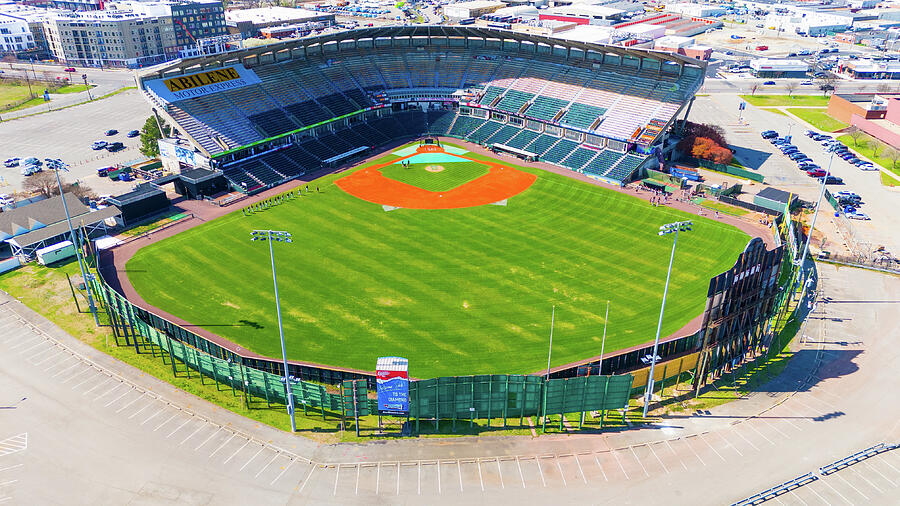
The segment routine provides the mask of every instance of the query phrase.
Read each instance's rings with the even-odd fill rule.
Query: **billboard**
[[[408,360],[401,357],[381,357],[377,359],[376,372],[378,408],[381,412],[409,413],[409,393]]]
[[[259,77],[252,71],[241,65],[235,65],[221,68],[163,79],[156,79],[144,82],[145,87],[161,100],[167,103],[175,102],[193,97],[207,95],[223,91],[261,83]]]

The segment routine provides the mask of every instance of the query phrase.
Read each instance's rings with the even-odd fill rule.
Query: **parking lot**
[[[96,176],[96,168],[119,164],[143,157],[138,150],[140,138],[127,138],[125,134],[131,130],[140,129],[151,113],[148,105],[136,90],[129,90],[114,96],[91,103],[57,111],[0,123],[0,161],[15,157],[24,159],[28,157],[44,158],[59,158],[70,165],[71,172],[63,177],[70,182],[81,180],[99,194],[119,193],[132,188],[130,183],[117,183]],[[20,167],[8,168],[0,166],[0,193],[11,193],[22,189],[23,176]],[[92,143],[98,140],[122,142],[125,146],[123,150],[113,153],[103,150],[91,150]],[[115,128],[120,133],[110,137],[105,136],[104,131]]]

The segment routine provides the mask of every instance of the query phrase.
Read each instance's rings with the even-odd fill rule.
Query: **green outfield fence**
[[[409,395],[410,408],[409,419],[415,419],[415,431],[419,432],[422,420],[433,421],[435,430],[439,430],[441,420],[451,420],[454,431],[458,420],[469,421],[502,418],[505,427],[508,419],[519,418],[520,427],[525,417],[551,415],[626,408],[632,379],[630,374],[611,376],[590,376],[554,379],[531,375],[491,375],[442,377],[410,382]],[[92,276],[91,285],[102,305],[106,307],[117,345],[134,346],[135,353],[150,353],[171,366],[173,375],[198,375],[201,382],[211,378],[217,387],[230,388],[234,395],[242,395],[249,407],[254,402],[265,402],[267,406],[287,404],[283,371],[265,371],[247,364],[264,362],[232,353],[183,328],[133,305],[123,296],[107,285],[100,276]],[[302,407],[304,416],[326,417],[355,418],[358,432],[358,417],[378,413],[377,400],[369,398],[369,376],[340,381],[340,392],[329,392],[324,385],[290,376],[291,394],[298,412]],[[206,343],[217,356],[169,334],[193,338],[193,343]],[[273,363],[264,361],[270,368]]]

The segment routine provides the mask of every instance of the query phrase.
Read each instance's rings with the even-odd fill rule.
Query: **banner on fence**
[[[376,364],[377,392],[379,411],[386,412],[404,414],[409,413],[409,393],[408,360],[401,357],[378,357]]]

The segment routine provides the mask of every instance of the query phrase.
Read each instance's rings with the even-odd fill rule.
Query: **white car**
[[[812,81],[804,81],[799,84],[805,86],[810,86],[814,84]]]
[[[855,213],[850,213],[845,215],[848,219],[863,220],[870,220],[870,218],[867,214],[859,212],[853,212]]]

